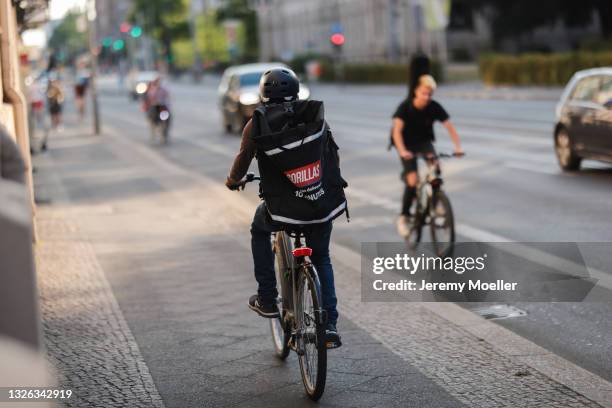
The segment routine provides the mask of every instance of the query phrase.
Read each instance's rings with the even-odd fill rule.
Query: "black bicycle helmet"
[[[285,101],[297,99],[299,91],[299,80],[294,72],[287,68],[277,68],[266,71],[262,76],[260,80],[259,87],[261,97],[264,102],[275,101]]]

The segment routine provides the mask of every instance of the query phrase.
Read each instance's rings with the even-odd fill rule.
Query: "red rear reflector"
[[[301,248],[297,248],[292,251],[294,257],[298,257],[311,256],[312,254],[312,249],[307,247],[299,247]]]

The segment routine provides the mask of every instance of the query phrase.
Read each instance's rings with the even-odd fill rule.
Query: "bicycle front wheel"
[[[321,289],[314,267],[309,266],[299,275],[298,290],[296,302],[296,333],[297,349],[301,374],[305,390],[310,399],[315,401],[319,400],[324,391],[326,379],[327,361],[327,350],[325,342],[325,320],[321,302]]]
[[[453,212],[449,199],[443,191],[436,191],[432,196],[429,209],[430,219],[430,226],[432,243],[437,255],[442,257],[451,255],[455,238],[455,229]]]

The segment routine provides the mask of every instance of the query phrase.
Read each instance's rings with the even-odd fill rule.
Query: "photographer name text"
[[[395,282],[385,282],[382,280],[373,280],[373,289],[377,291],[452,291],[463,292],[467,286],[467,290],[498,291],[515,291],[518,284],[517,282],[507,282],[503,280],[497,280],[494,282],[483,282],[480,280],[469,280],[466,282],[429,282],[425,280],[417,281],[403,279]]]

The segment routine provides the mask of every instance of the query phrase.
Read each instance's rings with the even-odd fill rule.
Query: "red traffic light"
[[[122,33],[126,33],[130,31],[131,27],[130,23],[124,22],[120,24],[120,30]]]
[[[332,34],[330,38],[330,42],[335,46],[342,46],[345,42],[345,38],[344,34],[340,33],[334,33],[336,34]]]

